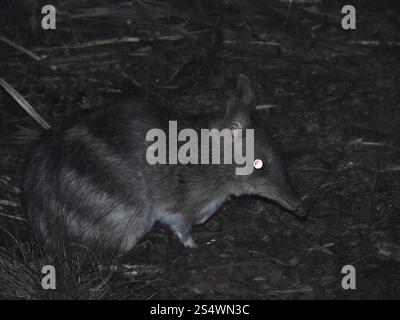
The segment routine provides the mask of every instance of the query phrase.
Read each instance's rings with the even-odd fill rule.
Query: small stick
[[[386,146],[386,143],[381,142],[365,141],[364,142],[363,138],[357,138],[350,141],[346,144],[345,149],[347,149],[351,146],[355,145],[370,146],[377,147]]]
[[[392,41],[385,42],[370,40],[361,40],[359,41],[349,41],[346,43],[353,45],[372,46],[377,46],[386,44],[390,47],[400,46],[400,42]]]
[[[269,46],[280,46],[280,43],[273,41],[258,41],[252,40],[247,42],[252,45]],[[222,42],[226,45],[235,45],[240,43],[240,41],[232,40],[225,40]]]
[[[382,171],[385,172],[396,171],[400,171],[400,164],[392,164],[394,165],[389,165]]]
[[[119,43],[137,43],[142,41],[139,37],[124,37],[122,38],[113,38],[100,40],[96,40],[84,43],[79,43],[75,45],[62,47],[65,48],[85,48],[89,47],[106,45],[110,44]]]
[[[19,205],[15,202],[6,200],[1,200],[0,198],[0,205],[7,206],[16,207]]]
[[[2,41],[10,46],[27,55],[37,61],[41,61],[43,58],[28,50],[14,42],[8,39],[1,35],[0,36],[0,41]]]
[[[278,290],[271,290],[267,291],[267,294],[271,295],[282,294],[302,293],[312,292],[314,290],[312,286],[307,286],[300,288],[296,289]]]
[[[152,38],[144,39],[137,37],[131,37],[113,38],[97,40],[87,42],[83,43],[78,43],[74,45],[59,46],[43,48],[38,48],[34,50],[38,51],[44,50],[65,49],[73,49],[86,48],[106,45],[120,43],[139,43],[143,41],[155,42],[156,41],[175,41],[183,39],[184,36],[180,35],[166,35]]]
[[[3,87],[6,92],[10,94],[17,103],[44,129],[47,130],[51,129],[51,127],[35,110],[14,88],[3,79],[0,76],[0,86]]]
[[[0,216],[3,217],[4,217],[20,221],[25,222],[27,221],[24,218],[17,216],[10,215],[2,213],[0,213]]]
[[[278,106],[270,104],[265,104],[267,105],[258,105],[254,108],[257,110],[267,110],[272,108],[276,108]]]
[[[340,18],[335,15],[327,13],[316,11],[309,8],[302,8],[301,10],[310,15],[323,20],[325,22],[336,23],[340,23]]]

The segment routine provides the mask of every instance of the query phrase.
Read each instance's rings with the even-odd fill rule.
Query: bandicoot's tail
[[[40,128],[31,128],[19,126],[18,125],[19,129],[12,137],[13,143],[20,145],[32,145],[37,141],[38,141],[41,136],[47,131]]]

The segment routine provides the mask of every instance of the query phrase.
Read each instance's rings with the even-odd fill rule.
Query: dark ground
[[[368,7],[360,1],[351,1],[357,10],[357,30],[341,30],[341,1],[315,1],[315,5],[297,5],[274,1],[139,1],[57,1],[59,12],[56,31],[45,31],[40,28],[40,6],[34,7],[34,1],[3,1],[0,10],[1,35],[46,58],[39,62],[0,41],[0,75],[22,94],[42,116],[52,124],[62,123],[76,111],[87,108],[99,108],[117,97],[139,95],[158,105],[170,104],[190,113],[223,108],[228,90],[233,88],[235,76],[243,72],[256,83],[259,105],[277,105],[272,109],[258,111],[261,117],[268,115],[270,126],[289,158],[291,176],[300,194],[312,193],[316,200],[308,221],[300,222],[275,204],[249,199],[240,199],[225,204],[211,220],[193,232],[201,248],[194,250],[185,249],[166,228],[159,226],[145,238],[133,253],[124,258],[114,273],[104,272],[95,261],[68,260],[58,268],[58,289],[49,293],[40,289],[40,269],[46,260],[37,256],[19,200],[22,170],[29,144],[21,142],[21,129],[38,127],[4,91],[0,91],[0,247],[0,295],[5,298],[132,298],[321,299],[400,299],[400,170],[399,9],[392,1],[369,1]],[[349,263],[357,269],[357,290],[341,289],[341,268]],[[89,42],[120,37],[139,37],[141,41],[101,45]]]

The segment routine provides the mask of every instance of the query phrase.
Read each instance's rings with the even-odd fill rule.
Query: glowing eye
[[[263,161],[259,159],[255,159],[257,160],[254,160],[253,165],[255,169],[261,169],[263,166]]]

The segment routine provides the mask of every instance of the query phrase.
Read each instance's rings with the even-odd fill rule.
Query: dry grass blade
[[[12,201],[4,200],[0,199],[0,205],[8,206],[12,207],[16,207],[19,205],[16,202]]]
[[[373,40],[361,40],[357,41],[347,41],[348,44],[353,45],[370,46],[368,47],[382,46],[386,44],[387,46],[392,47],[398,47],[400,46],[400,42],[394,41],[387,41],[386,43],[381,41]]]
[[[39,56],[23,47],[8,39],[0,35],[0,40],[12,47],[25,54],[37,61],[43,60],[41,59],[43,58]]]
[[[94,40],[89,42],[79,43],[72,45],[59,46],[55,47],[38,48],[35,50],[45,50],[66,49],[78,49],[89,48],[98,46],[102,46],[115,44],[132,43],[139,43],[145,41],[153,42],[158,41],[177,41],[182,40],[185,36],[178,34],[172,35],[167,35],[150,38],[130,37],[113,38],[105,39]]]
[[[4,80],[4,79],[0,78],[0,84],[4,89],[6,92],[10,94],[13,98],[30,116],[40,125],[46,130],[50,129],[51,127],[34,109],[13,87]]]
[[[3,217],[19,221],[27,222],[26,221],[24,218],[17,216],[9,215],[9,214],[0,213],[0,217]]]
[[[11,255],[2,249],[0,252],[0,295],[2,298],[23,299],[31,300],[32,299],[40,299],[44,297],[44,290],[40,290],[40,273],[34,266],[26,264],[16,259]]]

